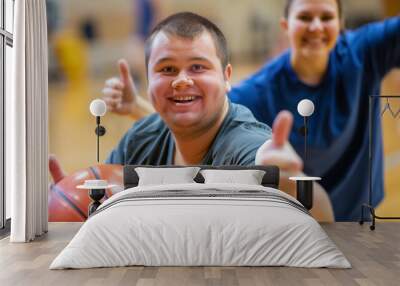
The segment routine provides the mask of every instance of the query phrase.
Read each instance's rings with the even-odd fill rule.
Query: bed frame
[[[254,169],[258,170],[262,170],[266,172],[262,180],[261,184],[266,187],[270,187],[274,188],[279,189],[279,167],[270,165],[268,166],[263,166],[259,165],[255,166],[233,166],[229,165],[221,166],[213,166],[197,165],[203,170],[208,169],[231,170],[250,170]],[[139,165],[125,165],[123,171],[123,175],[124,189],[135,187],[138,185],[139,177],[135,170],[136,167],[159,168],[177,168],[188,167],[184,166],[169,165],[161,166]],[[312,180],[311,185],[307,188],[303,186],[297,182],[297,200],[305,206],[309,211],[313,206],[313,195]],[[204,183],[204,179],[200,173],[193,179],[198,183]]]
[[[266,172],[262,180],[262,185],[267,187],[278,188],[279,184],[279,168],[276,166],[214,166],[204,166],[200,165],[199,167],[203,170],[208,169],[231,170],[248,170],[252,169],[263,170]],[[139,178],[135,170],[136,167],[163,168],[169,168],[173,167],[175,168],[188,167],[186,166],[173,166],[169,165],[165,166],[160,166],[138,165],[125,165],[123,171],[124,189],[135,187],[138,185]],[[194,180],[199,183],[204,183],[204,179],[200,173],[198,173]]]

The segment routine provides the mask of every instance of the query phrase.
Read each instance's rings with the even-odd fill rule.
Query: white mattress
[[[175,185],[136,187],[116,194],[101,205],[97,213],[87,220],[72,240],[50,265],[50,269],[108,267],[135,265],[158,266],[278,266],[350,268],[350,264],[341,252],[330,239],[320,226],[306,211],[301,209],[297,201],[279,190],[252,185],[210,184],[181,184]],[[240,190],[263,191],[260,197],[252,196],[252,192],[243,194]],[[173,190],[181,190],[172,196],[161,195]],[[203,194],[203,196],[190,196],[191,192]],[[157,191],[162,197],[154,197]],[[228,195],[218,196],[225,191]]]

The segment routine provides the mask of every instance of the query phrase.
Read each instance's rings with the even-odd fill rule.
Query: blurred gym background
[[[234,70],[233,83],[237,82],[256,70],[263,64],[287,47],[286,39],[279,26],[285,0],[101,0],[63,0],[47,0],[49,55],[49,85],[50,153],[56,154],[67,174],[96,164],[96,152],[95,119],[89,112],[89,105],[92,100],[102,96],[101,91],[104,82],[108,77],[118,76],[117,59],[126,58],[129,62],[141,95],[145,96],[146,85],[143,49],[143,40],[154,23],[177,11],[191,11],[207,17],[217,24],[224,32],[229,43]],[[384,133],[386,198],[377,211],[379,215],[397,215],[400,208],[400,121],[400,115],[395,119],[385,114],[383,118]],[[362,24],[400,13],[400,0],[345,0],[343,2],[347,28],[355,28]],[[107,113],[102,122],[108,132],[100,139],[100,161],[104,160],[125,132],[134,123],[132,118]],[[382,95],[400,95],[400,70],[395,70],[386,77],[382,87]],[[390,104],[395,111],[400,109],[400,100],[390,100]]]

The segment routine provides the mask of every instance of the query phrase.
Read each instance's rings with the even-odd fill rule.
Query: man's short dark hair
[[[179,12],[168,17],[155,26],[151,32],[145,43],[145,60],[146,68],[148,68],[149,58],[151,53],[153,40],[159,32],[163,32],[167,34],[189,39],[193,39],[206,31],[211,35],[215,45],[218,56],[221,62],[222,67],[225,68],[229,62],[229,57],[226,39],[222,32],[217,26],[207,19],[199,15],[189,12]]]

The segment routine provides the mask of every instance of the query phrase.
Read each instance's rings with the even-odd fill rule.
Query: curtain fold
[[[11,242],[28,242],[48,231],[47,185],[48,179],[48,170],[47,166],[48,154],[48,92],[47,38],[46,7],[45,0],[20,0],[15,2],[14,31],[14,51],[13,93],[10,98],[6,98],[7,107],[6,113],[6,187],[11,189]]]

